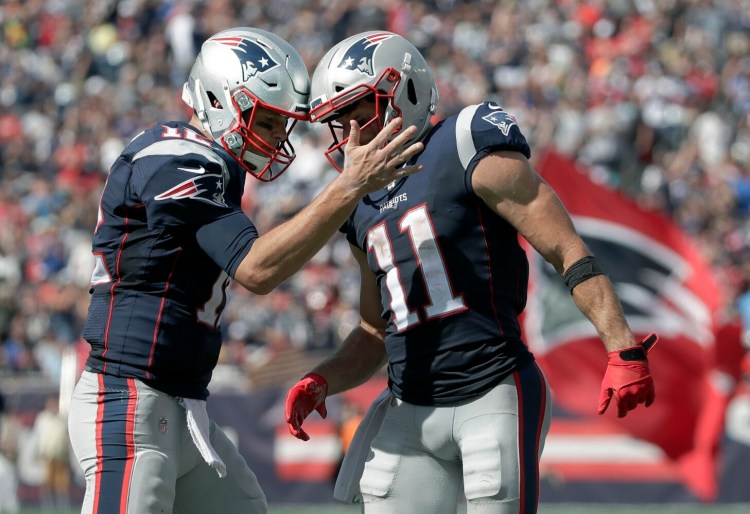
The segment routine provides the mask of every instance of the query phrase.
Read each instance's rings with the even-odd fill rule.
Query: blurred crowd
[[[553,148],[588,166],[596,180],[620,189],[648,207],[666,211],[694,237],[714,267],[724,289],[726,315],[744,314],[750,288],[750,3],[746,0],[528,0],[521,2],[498,0],[371,1],[333,0],[3,0],[0,13],[0,377],[37,373],[58,384],[65,350],[88,351],[79,337],[88,304],[88,286],[93,264],[89,242],[96,220],[98,199],[110,165],[131,138],[155,122],[189,117],[180,90],[202,41],[219,30],[240,25],[260,27],[278,33],[300,51],[311,72],[326,49],[346,36],[366,30],[385,29],[405,35],[423,52],[436,73],[441,96],[437,119],[456,113],[462,106],[491,99],[516,116],[537,157],[543,148]],[[217,374],[247,377],[283,353],[334,348],[357,320],[356,271],[344,239],[336,236],[306,268],[271,294],[259,298],[235,287],[223,323],[226,342]],[[244,208],[262,232],[300,210],[335,174],[322,154],[330,136],[326,128],[298,124],[292,140],[299,157],[285,176],[269,185],[248,180]]]

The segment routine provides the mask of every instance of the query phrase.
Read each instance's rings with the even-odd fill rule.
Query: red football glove
[[[327,410],[325,404],[325,400],[328,390],[328,384],[326,380],[322,375],[315,373],[308,373],[290,389],[287,395],[285,403],[285,417],[290,433],[299,439],[306,441],[310,439],[309,435],[301,428],[302,423],[314,409],[320,414],[322,418],[326,418],[327,414]]]
[[[644,403],[647,408],[655,401],[655,389],[648,365],[647,354],[659,339],[655,334],[651,334],[635,346],[608,353],[609,361],[602,383],[598,412],[601,415],[606,411],[613,397],[617,410],[617,418],[623,418],[627,412],[636,408],[638,404]]]

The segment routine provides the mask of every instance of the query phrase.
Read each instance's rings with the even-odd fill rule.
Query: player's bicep
[[[490,209],[510,223],[535,249],[561,273],[567,265],[589,253],[576,231],[570,217],[556,193],[538,174],[524,156],[516,152],[494,152],[481,160],[477,165],[472,176],[472,185],[475,192]]]

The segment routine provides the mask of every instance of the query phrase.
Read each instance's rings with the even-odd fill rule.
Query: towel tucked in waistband
[[[361,503],[361,494],[359,485],[370,450],[371,443],[379,431],[385,417],[391,397],[389,389],[385,388],[371,404],[360,423],[345,455],[334,488],[334,499],[346,503]]]
[[[219,477],[223,478],[226,474],[226,466],[210,443],[209,426],[209,420],[206,408],[206,400],[183,398],[182,402],[186,410],[188,428],[193,441],[202,457],[210,466],[215,469]]]

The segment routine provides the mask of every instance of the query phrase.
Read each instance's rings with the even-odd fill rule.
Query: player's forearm
[[[626,320],[619,300],[615,293],[614,288],[610,280],[605,275],[598,275],[591,278],[577,285],[573,290],[572,296],[576,304],[581,311],[594,325],[607,350],[612,351],[633,346],[636,342]]]
[[[351,389],[369,380],[387,361],[383,339],[379,336],[366,331],[362,327],[358,327],[353,330],[334,354],[315,367],[313,371],[325,377],[328,383],[328,396]]]
[[[255,240],[251,249],[238,268],[234,278],[249,290],[257,294],[267,294],[289,277],[295,273],[318,252],[346,220],[353,210],[359,199],[358,192],[346,185],[338,176],[323,192],[293,218],[278,226]]]

